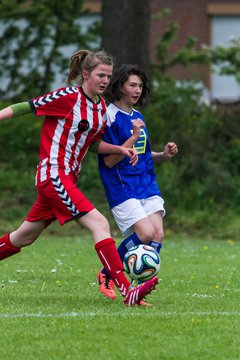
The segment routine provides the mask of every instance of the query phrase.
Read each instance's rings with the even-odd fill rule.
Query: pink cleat
[[[131,306],[136,305],[141,305],[141,302],[145,296],[149,294],[153,290],[155,289],[157,284],[158,284],[158,279],[155,275],[155,277],[128,291],[128,292],[124,301],[123,301],[125,305]]]

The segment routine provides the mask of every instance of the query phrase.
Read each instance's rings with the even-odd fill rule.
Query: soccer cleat
[[[149,303],[144,300],[141,300],[138,305],[140,306],[147,307],[153,307],[153,305]]]
[[[139,306],[148,307],[152,307],[153,305],[147,302],[143,299],[139,302],[138,306],[139,304]],[[135,287],[140,285],[144,283],[145,282],[137,282],[137,280],[133,280],[132,278],[131,283],[131,287]]]
[[[136,305],[140,305],[140,303],[146,295],[147,295],[152,292],[151,291],[155,289],[155,288],[158,283],[158,279],[157,277],[153,277],[153,278],[147,281],[140,285],[129,290],[126,297],[124,301],[123,301],[125,305],[131,306]]]
[[[116,298],[116,295],[114,289],[114,282],[104,274],[100,271],[97,276],[98,283],[99,285],[99,289],[102,294],[109,298],[114,299]]]

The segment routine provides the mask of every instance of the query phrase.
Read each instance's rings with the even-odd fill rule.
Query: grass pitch
[[[161,269],[159,274],[160,282],[158,289],[148,296],[148,301],[154,304],[154,308],[130,307],[123,306],[120,294],[114,302],[102,296],[98,291],[95,278],[101,265],[94,250],[93,242],[89,236],[59,238],[45,236],[19,254],[0,263],[0,360],[79,360],[126,360],[144,359],[157,360],[167,359],[176,360],[200,359],[213,360],[240,360],[240,289],[239,280],[240,242],[209,240],[189,240],[167,239],[161,253]]]

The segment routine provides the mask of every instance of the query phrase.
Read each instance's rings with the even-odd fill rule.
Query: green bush
[[[1,122],[0,139],[0,152],[1,156],[0,161],[6,167],[14,168],[20,171],[23,169],[28,169],[32,166],[36,166],[38,162],[39,148],[39,143],[40,131],[42,122],[42,118],[37,118],[33,115],[29,115],[18,118],[5,120]],[[2,104],[1,108],[5,107],[7,104]]]
[[[177,86],[173,80],[165,79],[154,91],[153,104],[148,106],[144,111],[152,141],[152,148],[161,150],[167,141],[175,141],[179,148],[179,154],[169,162],[157,168],[160,182],[171,195],[171,201],[177,206],[181,197],[181,207],[189,210],[194,203],[195,208],[200,209],[221,203],[222,207],[231,206],[240,206],[240,193],[238,188],[240,169],[240,156],[239,145],[240,125],[238,113],[232,113],[199,103],[200,95],[192,85],[181,88]]]
[[[191,84],[181,87],[173,80],[165,78],[155,81],[152,103],[145,108],[144,112],[151,138],[153,151],[161,151],[166,142],[173,141],[178,144],[179,152],[176,157],[156,167],[160,188],[165,199],[168,212],[165,222],[167,226],[176,230],[189,231],[216,232],[217,224],[222,230],[222,236],[227,235],[220,225],[227,213],[237,220],[240,207],[240,191],[238,186],[240,178],[240,114],[235,111],[230,111],[230,107],[220,108],[202,103],[200,92]],[[240,227],[233,226],[235,237],[240,235]],[[231,234],[228,227],[227,236]]]

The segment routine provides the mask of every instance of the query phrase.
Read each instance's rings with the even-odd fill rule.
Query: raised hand
[[[141,128],[144,128],[145,127],[145,123],[139,118],[135,120],[135,122],[134,120],[132,124],[133,126],[133,135],[137,140],[140,136],[140,132]]]
[[[168,158],[172,158],[174,156],[178,153],[178,149],[177,145],[173,142],[168,142],[165,146],[163,151],[164,157]]]

